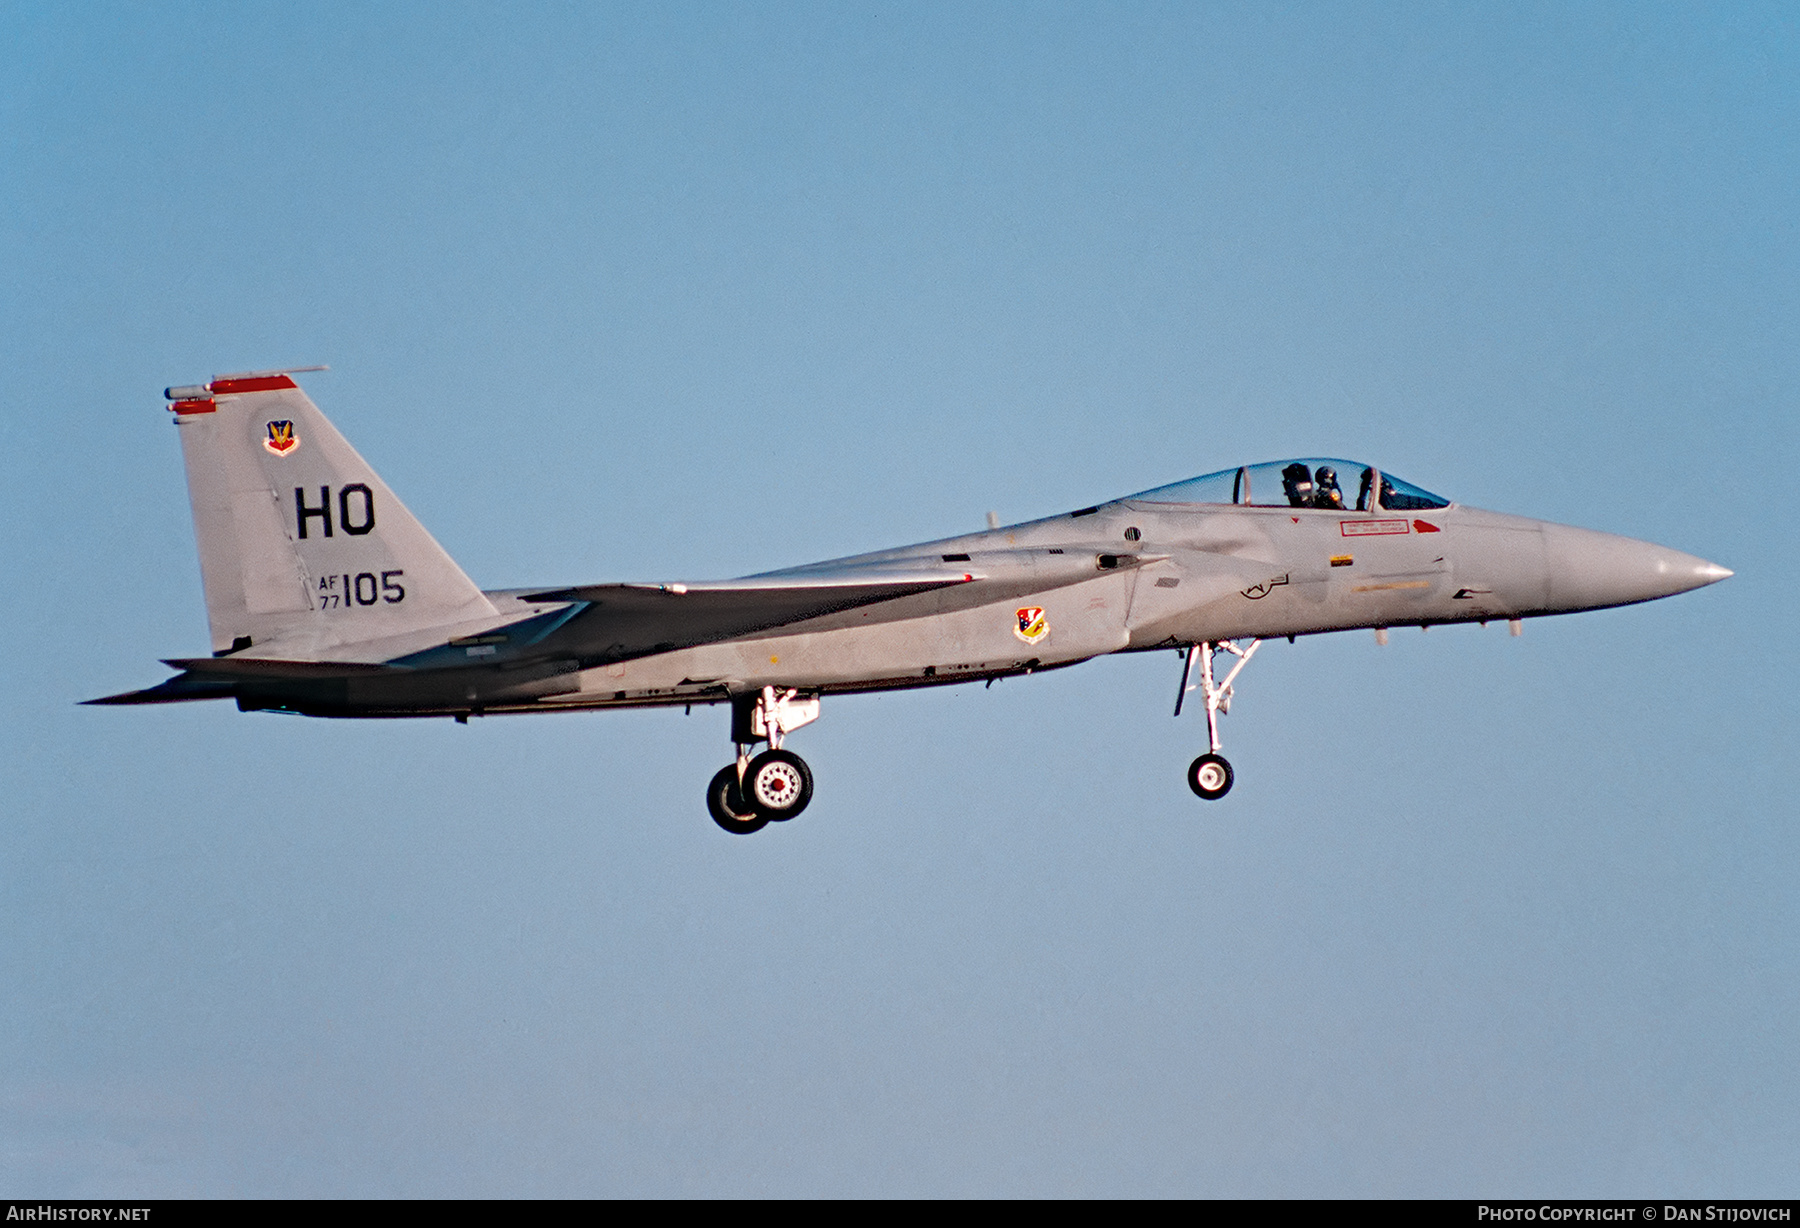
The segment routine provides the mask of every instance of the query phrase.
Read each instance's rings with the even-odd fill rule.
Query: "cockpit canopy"
[[[1228,504],[1357,512],[1430,510],[1448,507],[1449,501],[1365,464],[1337,459],[1307,458],[1258,464],[1206,475],[1132,495],[1131,500],[1153,503]]]

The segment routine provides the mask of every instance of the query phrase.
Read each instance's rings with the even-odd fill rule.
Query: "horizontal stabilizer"
[[[152,688],[82,701],[94,705],[139,705],[234,697],[239,683],[280,679],[321,681],[384,673],[403,673],[387,666],[357,663],[211,657],[192,659],[165,659],[164,664],[184,672]]]
[[[88,705],[137,705],[171,703],[231,697],[233,692],[230,680],[201,678],[190,674],[183,674],[150,688],[102,697],[81,702]]]

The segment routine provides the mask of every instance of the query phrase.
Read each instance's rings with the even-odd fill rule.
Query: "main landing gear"
[[[767,823],[789,820],[805,809],[813,794],[812,774],[802,758],[781,746],[786,734],[819,718],[819,698],[800,699],[797,691],[764,687],[758,696],[733,697],[733,736],[738,758],[715,774],[707,789],[707,807],[715,822],[727,832],[743,836],[761,830]],[[770,748],[752,756],[754,744],[767,740]]]
[[[1186,695],[1195,688],[1188,682],[1196,659],[1201,663],[1199,688],[1204,696],[1209,738],[1209,751],[1195,759],[1187,770],[1187,781],[1193,792],[1204,800],[1218,800],[1230,791],[1235,777],[1231,765],[1220,753],[1221,743],[1218,728],[1218,717],[1229,712],[1234,680],[1260,645],[1260,639],[1253,638],[1241,649],[1233,640],[1207,641],[1191,646],[1185,654],[1182,679],[1175,707],[1175,716],[1180,716]],[[1216,650],[1221,650],[1239,658],[1221,682],[1215,682],[1213,657]]]

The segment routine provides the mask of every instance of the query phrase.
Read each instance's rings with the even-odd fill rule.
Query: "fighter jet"
[[[469,717],[673,705],[728,705],[735,756],[707,785],[707,807],[721,829],[743,835],[801,814],[814,792],[810,769],[785,741],[818,717],[824,696],[990,681],[1069,666],[1104,654],[1176,649],[1183,665],[1174,711],[1197,689],[1204,706],[1209,746],[1187,768],[1187,785],[1203,800],[1224,798],[1234,781],[1218,732],[1240,674],[1264,640],[1347,630],[1509,620],[1620,606],[1701,588],[1733,574],[1717,564],[1648,542],[1458,505],[1369,464],[1320,457],[1244,465],[1036,520],[930,542],[729,580],[601,584],[483,591],[473,584],[292,379],[300,368],[223,376],[165,392],[183,448],[212,640],[212,656],[165,661],[180,673],[154,687],[87,702],[126,705],[229,698],[241,709],[330,717]]]

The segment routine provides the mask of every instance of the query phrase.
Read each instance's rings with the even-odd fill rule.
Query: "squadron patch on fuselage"
[[[267,436],[262,445],[270,452],[276,455],[287,455],[297,448],[300,441],[295,433],[292,421],[288,420],[267,422]]]
[[[1048,622],[1044,609],[1040,607],[1022,607],[1015,610],[1016,622],[1013,633],[1026,643],[1036,643],[1048,634]]]

